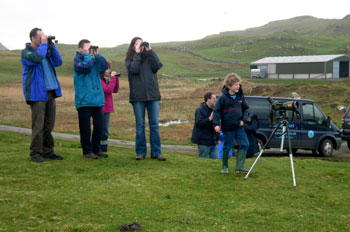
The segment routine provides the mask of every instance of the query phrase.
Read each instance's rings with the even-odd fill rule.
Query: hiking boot
[[[224,168],[221,170],[221,174],[229,174],[229,172],[228,168]]]
[[[136,160],[144,160],[145,158],[145,156],[141,155],[137,156],[136,155]]]
[[[93,159],[98,159],[99,157],[92,153],[87,153],[89,154],[84,154],[83,156],[84,158]]]
[[[237,153],[236,164],[235,173],[239,174],[244,173],[248,173],[248,171],[244,166],[245,161],[246,157],[246,154],[247,152],[243,150],[239,150]]]
[[[41,163],[39,162],[44,162],[44,160],[42,156],[40,155],[33,155],[35,156],[31,156],[31,160],[34,162]]]
[[[243,170],[235,170],[235,173],[238,174],[247,174],[249,170],[245,169]]]
[[[166,158],[162,157],[162,155],[160,155],[156,157],[151,157],[152,159],[156,159],[160,161],[166,161]]]
[[[107,158],[108,156],[108,154],[101,151],[95,154],[95,155],[99,157],[100,158]]]
[[[46,159],[59,160],[63,160],[63,157],[56,154],[57,153],[53,153],[49,155],[44,155],[43,158]]]

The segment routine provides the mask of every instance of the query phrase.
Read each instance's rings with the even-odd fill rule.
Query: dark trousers
[[[55,95],[54,91],[48,91],[48,101],[42,101],[30,102],[30,105],[32,113],[32,135],[30,149],[30,156],[41,155],[49,155],[54,153],[54,140],[51,133],[53,130],[55,122],[56,108]]]
[[[80,139],[81,145],[83,152],[83,154],[96,153],[100,152],[100,145],[102,133],[103,125],[103,112],[102,107],[82,107],[78,109],[79,124],[80,132]],[[91,117],[93,120],[93,132],[91,138]]]

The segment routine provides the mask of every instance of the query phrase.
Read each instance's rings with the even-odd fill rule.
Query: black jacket
[[[211,146],[216,145],[219,139],[219,134],[215,132],[214,127],[213,129],[212,121],[209,121],[209,117],[213,110],[207,106],[208,105],[204,102],[200,104],[195,113],[195,121],[192,133],[191,142],[201,145]]]
[[[163,66],[155,52],[151,50],[147,52],[147,56],[143,53],[135,53],[133,60],[126,59],[125,62],[126,69],[128,70],[128,77],[129,83],[130,93],[129,102],[144,101],[153,101],[162,99],[161,98],[156,72]]]
[[[246,121],[244,123],[244,127],[247,137],[249,141],[249,147],[247,151],[247,158],[252,158],[255,153],[259,152],[259,147],[257,142],[256,131],[259,127],[259,121],[255,118],[253,117],[251,122],[250,123]]]
[[[241,120],[243,121],[246,117],[248,112],[247,110],[249,107],[245,99],[243,94],[242,87],[240,87],[239,91],[236,95],[236,97],[234,100],[229,93],[228,89],[224,86],[221,93],[223,93],[216,103],[214,108],[213,127],[220,125],[220,119],[221,121],[221,128],[222,132],[234,130],[238,128]]]

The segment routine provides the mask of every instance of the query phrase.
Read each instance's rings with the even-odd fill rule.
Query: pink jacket
[[[103,107],[103,112],[105,113],[109,113],[114,112],[113,100],[112,93],[117,93],[119,89],[119,78],[117,77],[111,77],[111,78],[108,85],[107,84],[105,78],[101,77],[101,82],[105,98],[105,104]]]

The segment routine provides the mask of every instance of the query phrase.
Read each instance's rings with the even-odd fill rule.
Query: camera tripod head
[[[295,119],[294,118],[295,115],[298,120],[299,118],[300,120],[301,116],[298,110],[299,106],[298,102],[296,101],[289,101],[281,102],[283,101],[274,100],[270,97],[267,98],[267,99],[271,105],[271,111],[272,109],[271,116],[271,121],[272,123],[276,121],[277,120],[283,121],[287,121],[287,123],[289,118],[288,116],[288,112],[286,111],[290,111],[292,112],[292,116],[291,120]],[[279,116],[276,118],[274,113],[278,111],[279,112]]]

